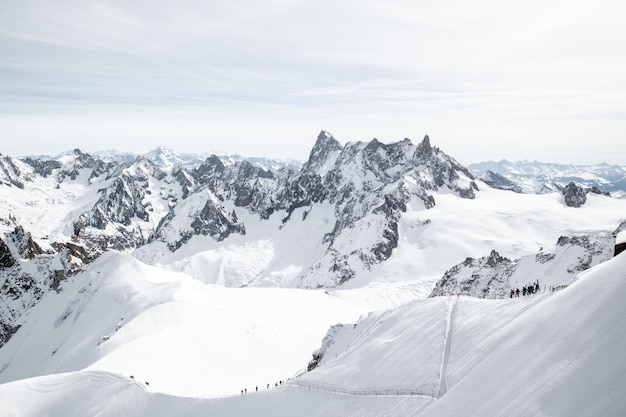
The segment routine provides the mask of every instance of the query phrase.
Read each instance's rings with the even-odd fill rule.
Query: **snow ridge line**
[[[440,367],[438,377],[438,390],[437,399],[446,394],[447,390],[445,382],[445,369],[447,365],[450,350],[451,338],[451,330],[452,316],[458,301],[458,297],[453,300],[451,296],[449,298],[447,309],[446,326],[444,334],[444,341]]]
[[[352,350],[359,345],[362,340],[366,338],[374,332],[379,326],[392,312],[392,310],[387,310],[382,313],[376,318],[351,341],[347,345],[344,349],[340,352],[335,353],[334,357],[328,358],[326,361],[320,362],[318,366],[329,361],[329,360],[336,359],[340,356],[342,356]]]
[[[414,389],[382,389],[360,390],[353,390],[342,387],[332,386],[321,384],[315,384],[296,380],[291,382],[293,386],[332,393],[337,395],[375,397],[419,397],[431,399],[437,399],[434,392],[430,392]]]

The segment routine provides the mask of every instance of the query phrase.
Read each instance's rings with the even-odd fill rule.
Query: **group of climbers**
[[[523,287],[521,293],[522,296],[531,295],[540,292],[540,286],[538,281],[537,280],[534,284],[530,284]],[[520,289],[518,288],[514,289],[512,288],[509,293],[510,298],[517,297],[521,296],[520,295]]]
[[[281,385],[285,382],[282,380],[278,381],[280,382],[276,382],[274,386],[277,387],[280,385]],[[248,390],[249,389],[245,388],[241,390],[241,395],[247,394]],[[259,389],[258,384],[255,388],[255,392],[256,390],[258,392]],[[266,388],[269,389],[271,385],[269,384],[268,383]]]

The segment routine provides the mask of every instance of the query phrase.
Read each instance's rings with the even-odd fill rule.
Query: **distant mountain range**
[[[595,165],[576,165],[549,163],[534,161],[520,161],[514,162],[502,160],[498,162],[487,161],[471,164],[467,167],[473,174],[499,188],[526,193],[547,193],[561,190],[571,182],[587,188],[596,188],[606,192],[617,193],[614,197],[622,197],[626,192],[626,167],[622,166],[603,163]]]

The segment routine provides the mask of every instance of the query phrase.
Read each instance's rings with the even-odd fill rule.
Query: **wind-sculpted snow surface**
[[[191,398],[163,391],[157,373],[146,379],[139,375],[92,369],[20,380],[0,385],[3,412],[24,417],[39,416],[130,415],[142,417],[162,414],[195,416],[222,415],[286,417],[296,415],[307,417],[331,415],[366,416],[394,415],[399,417],[494,416],[563,415],[620,417],[626,407],[626,364],[624,360],[626,325],[626,256],[619,255],[578,275],[578,279],[561,292],[536,294],[526,298],[493,300],[468,297],[440,297],[416,301],[394,310],[371,314],[352,325],[336,326],[325,341],[324,356],[315,369],[277,385],[217,399]],[[442,375],[445,379],[446,392],[436,392]],[[166,360],[184,360],[171,351]],[[191,382],[180,379],[179,391]],[[216,352],[207,345],[206,359]],[[435,395],[422,395],[432,388]]]

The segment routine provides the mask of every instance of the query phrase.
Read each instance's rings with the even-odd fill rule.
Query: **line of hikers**
[[[282,380],[278,381],[280,382],[276,382],[274,386],[277,387],[280,385],[281,385],[285,382]],[[249,389],[245,388],[241,390],[241,395],[247,394],[248,390]],[[258,384],[254,390],[258,392],[259,389]],[[270,387],[270,384],[267,384],[267,389],[271,388]]]
[[[523,287],[521,292],[522,296],[530,295],[536,293],[540,292],[540,286],[538,281],[537,280],[534,284],[530,284]],[[520,290],[519,288],[515,289],[512,288],[509,293],[510,297],[511,298],[520,296]]]

